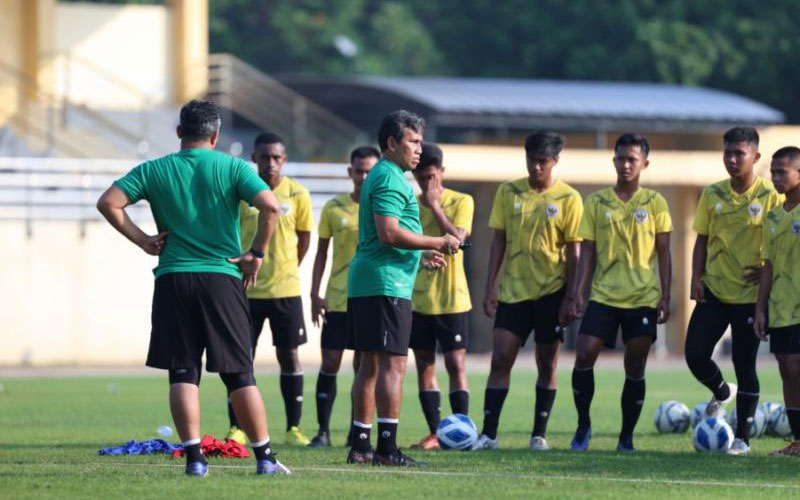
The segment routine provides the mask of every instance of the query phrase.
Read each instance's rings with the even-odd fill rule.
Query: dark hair
[[[644,158],[647,158],[649,154],[650,148],[648,140],[642,135],[634,133],[625,133],[616,140],[614,149],[616,153],[618,148],[628,146],[638,146],[643,154]]]
[[[773,160],[777,160],[786,159],[800,167],[800,148],[793,146],[787,146],[781,148],[774,153],[772,157]]]
[[[755,128],[748,126],[738,126],[733,128],[732,128],[725,133],[723,137],[723,142],[726,143],[746,142],[758,146],[759,144],[759,134]]]
[[[532,157],[536,155],[541,154],[553,159],[558,158],[566,142],[566,138],[558,133],[550,131],[538,131],[527,136],[524,145],[527,156]]]
[[[182,107],[180,111],[180,123],[182,139],[193,140],[204,140],[210,138],[213,134],[219,130],[221,123],[219,108],[211,101],[197,100],[191,100]]]
[[[422,147],[422,152],[417,167],[417,171],[428,167],[429,166],[434,166],[441,169],[443,162],[443,152],[439,146],[430,142],[423,142]]]
[[[285,145],[283,139],[278,135],[274,133],[268,132],[262,132],[257,135],[254,141],[254,148],[256,148],[262,144],[278,144]]]
[[[350,162],[351,166],[357,159],[362,159],[367,158],[374,157],[379,159],[381,156],[380,151],[376,148],[372,146],[363,146],[355,148],[351,151],[350,156]]]
[[[406,110],[397,110],[385,116],[381,123],[378,134],[378,141],[381,151],[385,151],[388,146],[388,139],[392,136],[396,141],[400,141],[403,137],[404,129],[409,128],[416,132],[420,133],[424,131],[425,125],[425,120],[414,113]]]

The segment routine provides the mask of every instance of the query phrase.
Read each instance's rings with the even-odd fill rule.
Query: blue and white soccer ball
[[[699,422],[694,430],[693,441],[695,449],[699,452],[726,452],[730,447],[734,438],[734,433],[728,424],[722,419],[710,417]]]
[[[763,412],[764,412],[767,424],[765,433],[768,435],[776,435],[773,430],[773,426],[776,420],[779,416],[780,412],[783,407],[779,404],[774,402],[766,402],[758,404],[759,406]]]
[[[680,433],[684,432],[688,429],[690,422],[690,413],[688,407],[679,401],[672,400],[661,403],[656,410],[654,417],[654,424],[659,433]]]
[[[467,415],[461,414],[453,414],[441,420],[436,432],[438,441],[442,449],[470,450],[477,440],[478,436],[478,431],[476,425]]]
[[[707,417],[705,412],[708,402],[701,402],[694,406],[691,413],[690,418],[690,425],[694,430],[699,422],[703,420]],[[718,415],[719,418],[724,419],[726,418],[727,414],[724,408],[720,408]]]
[[[758,438],[763,436],[767,427],[767,421],[765,413],[760,406],[757,408],[750,425],[749,436],[751,438]],[[735,408],[727,417],[726,420],[733,430],[737,428],[737,412]]]
[[[781,437],[792,437],[792,432],[785,409],[782,405],[777,412],[771,413],[771,417],[768,423],[768,427],[773,435]]]

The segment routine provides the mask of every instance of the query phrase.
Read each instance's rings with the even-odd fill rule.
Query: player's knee
[[[194,366],[175,368],[169,370],[169,384],[184,383],[195,385],[199,385],[200,379],[200,367],[195,365]]]
[[[220,373],[220,377],[226,387],[229,394],[239,389],[256,385],[256,383],[253,372],[244,372],[242,373]]]

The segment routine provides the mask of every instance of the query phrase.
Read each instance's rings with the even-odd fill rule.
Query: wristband
[[[262,251],[259,251],[254,248],[251,248],[249,252],[250,253],[255,257],[258,258],[263,259],[265,255],[266,254]]]

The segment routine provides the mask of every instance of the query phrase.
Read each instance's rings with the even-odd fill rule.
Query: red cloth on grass
[[[209,435],[204,435],[201,441],[201,449],[203,454],[207,457],[212,456],[226,458],[249,458],[250,454],[245,446],[233,440],[220,441]],[[183,457],[185,453],[182,448],[171,453],[173,458]]]

